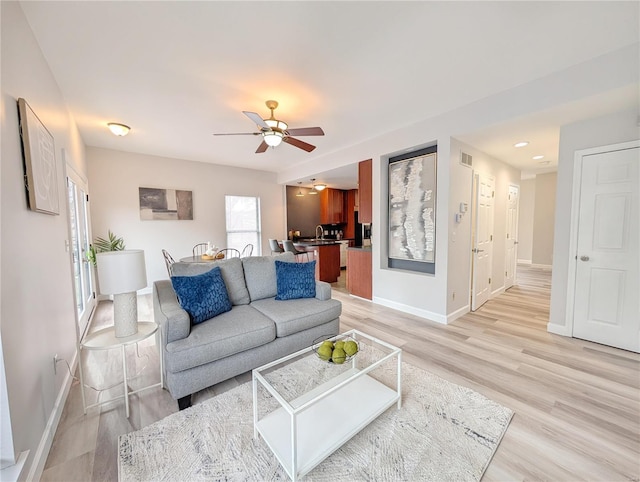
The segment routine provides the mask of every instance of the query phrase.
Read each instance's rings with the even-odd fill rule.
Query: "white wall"
[[[639,44],[632,45],[520,86],[483,99],[449,112],[371,139],[343,150],[299,165],[279,174],[278,181],[282,183],[293,182],[297,179],[313,177],[320,169],[324,171],[373,158],[373,301],[437,321],[445,322],[450,314],[448,302],[449,286],[461,286],[468,278],[466,273],[448,271],[448,259],[468,257],[469,245],[459,242],[451,243],[449,233],[453,219],[452,205],[460,197],[451,191],[454,185],[450,181],[457,171],[451,165],[451,138],[491,125],[619,88],[638,83]],[[436,227],[436,275],[427,275],[386,268],[387,205],[386,160],[391,156],[435,143],[438,144]]]
[[[636,102],[636,106],[629,110],[598,118],[579,122],[561,127],[560,135],[559,161],[557,183],[558,187],[555,217],[555,230],[550,319],[548,330],[560,334],[568,335],[566,320],[567,298],[567,285],[569,277],[569,258],[577,254],[570,252],[570,242],[571,208],[573,192],[574,159],[576,151],[584,149],[631,141],[640,139],[640,129],[638,125],[638,107],[640,103]]]
[[[542,267],[551,267],[553,259],[553,244],[556,201],[556,194],[557,172],[536,175],[535,183],[535,190],[536,194],[535,199],[532,245],[532,265]]]
[[[268,172],[132,153],[92,147],[88,147],[87,152],[93,237],[106,236],[108,229],[123,237],[127,248],[145,250],[148,287],[139,293],[150,292],[153,281],[168,277],[161,250],[165,249],[176,259],[191,255],[192,247],[197,243],[210,241],[220,247],[226,247],[225,195],[258,196],[261,202],[262,228],[262,252],[269,255],[268,238],[282,239],[286,236],[284,187],[276,184],[276,174]],[[154,187],[191,190],[193,195],[193,221],[141,221],[139,210],[139,187]]]
[[[84,147],[53,76],[17,2],[1,2],[1,81],[2,95],[1,118],[1,251],[1,337],[11,423],[10,427],[2,425],[3,439],[7,429],[11,431],[16,452],[30,451],[26,466],[32,469],[31,475],[38,476],[38,467],[33,461],[43,464],[47,451],[60,407],[55,404],[66,386],[65,369],[54,375],[53,356],[57,354],[71,363],[74,357],[77,340],[70,257],[64,246],[68,236],[66,193],[61,149],[65,150],[76,171],[84,175]],[[54,138],[61,215],[55,216],[38,213],[28,209],[24,185],[21,146],[16,102],[19,97],[24,97]]]
[[[472,189],[473,172],[477,172],[492,176],[495,180],[493,250],[491,273],[491,291],[497,293],[504,290],[506,218],[509,185],[519,185],[521,173],[518,169],[512,167],[467,144],[452,137],[450,167],[452,172],[450,193],[449,246],[456,251],[456,255],[450,255],[448,261],[448,290],[447,315],[458,316],[468,311],[470,306],[471,242],[473,208]],[[459,163],[460,151],[473,155],[473,170]],[[468,209],[460,223],[455,223],[455,214],[459,212],[461,202],[467,203]]]
[[[520,187],[518,227],[518,239],[517,252],[518,262],[532,264],[533,241],[534,221],[534,215],[536,192],[536,177],[520,181]]]

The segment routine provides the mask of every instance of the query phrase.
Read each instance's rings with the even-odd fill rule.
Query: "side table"
[[[160,351],[162,346],[161,339],[161,332],[157,323],[153,322],[138,322],[138,332],[131,336],[119,338],[115,337],[115,327],[111,326],[86,335],[79,344],[79,357],[80,381],[84,414],[86,414],[87,409],[117,400],[121,398],[125,398],[125,405],[126,417],[128,418],[130,413],[129,408],[129,396],[154,387],[163,386],[163,357]],[[120,348],[122,355],[123,377],[123,387],[124,391],[123,395],[99,402],[93,404],[88,406],[86,404],[83,368],[82,367],[82,350],[110,350],[111,349]],[[157,344],[159,352],[160,366],[160,382],[140,388],[136,390],[130,391],[127,383],[128,381],[127,367],[125,350],[126,346],[136,344],[155,334],[157,337]]]

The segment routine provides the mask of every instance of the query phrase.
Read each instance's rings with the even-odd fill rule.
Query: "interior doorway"
[[[516,185],[509,185],[508,191],[506,229],[505,254],[505,280],[504,284],[505,290],[513,286],[516,282],[517,262],[518,228],[519,204],[519,198],[520,188]]]
[[[474,172],[473,196],[472,247],[472,271],[471,310],[475,311],[489,299],[491,292],[491,274],[493,251],[493,225],[494,215],[495,181],[494,177]]]
[[[590,149],[577,154],[575,167],[572,233],[574,249],[572,253],[573,289],[569,289],[568,309],[572,326],[572,336],[640,353],[640,323],[638,294],[640,290],[640,148],[636,142],[621,145]]]

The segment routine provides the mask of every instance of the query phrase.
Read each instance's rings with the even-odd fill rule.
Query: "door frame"
[[[578,232],[581,191],[582,163],[585,156],[629,149],[640,147],[640,140],[608,145],[575,151],[574,160],[570,229],[569,248],[569,257],[567,287],[566,309],[565,316],[567,321],[566,326],[566,336],[573,337],[575,295],[577,266]]]
[[[517,188],[517,199],[515,217],[515,230],[514,242],[514,247],[513,284],[507,288],[506,284],[506,275],[505,273],[504,291],[516,285],[517,285],[517,267],[518,235],[519,211],[520,193],[521,189],[520,185],[510,182],[507,188],[507,194],[510,195],[511,188]],[[505,231],[508,230],[509,212],[509,205],[510,199],[507,197],[506,212],[506,218]],[[505,246],[505,268],[507,264],[507,250]]]
[[[76,185],[82,188],[87,195],[89,194],[88,183],[86,179],[74,169],[74,167],[68,162],[66,150],[63,148],[62,153],[65,169],[65,192],[67,219],[68,244],[69,258],[73,291],[74,315],[77,338],[79,343],[90,325],[97,306],[96,293],[96,276],[95,269],[91,268],[89,271],[91,279],[91,285],[93,288],[93,301],[92,305],[87,313],[86,322],[81,328],[81,321],[78,315],[77,305],[78,303],[74,278],[73,248],[71,247],[72,231],[69,215],[70,204],[68,197],[68,179],[72,180]],[[90,240],[93,239],[91,229],[91,219],[90,210],[86,213],[88,218],[87,233]]]

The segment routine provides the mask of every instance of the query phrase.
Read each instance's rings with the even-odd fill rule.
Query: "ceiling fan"
[[[259,132],[243,133],[224,133],[212,134],[217,136],[224,135],[263,135],[263,140],[255,152],[262,153],[266,151],[268,147],[275,147],[284,142],[309,152],[313,151],[317,147],[291,136],[323,136],[324,133],[321,127],[309,127],[289,129],[288,124],[274,117],[274,111],[278,106],[278,102],[274,100],[269,100],[264,103],[271,111],[271,116],[267,119],[263,119],[256,112],[243,111],[243,113],[253,121],[260,130]]]

